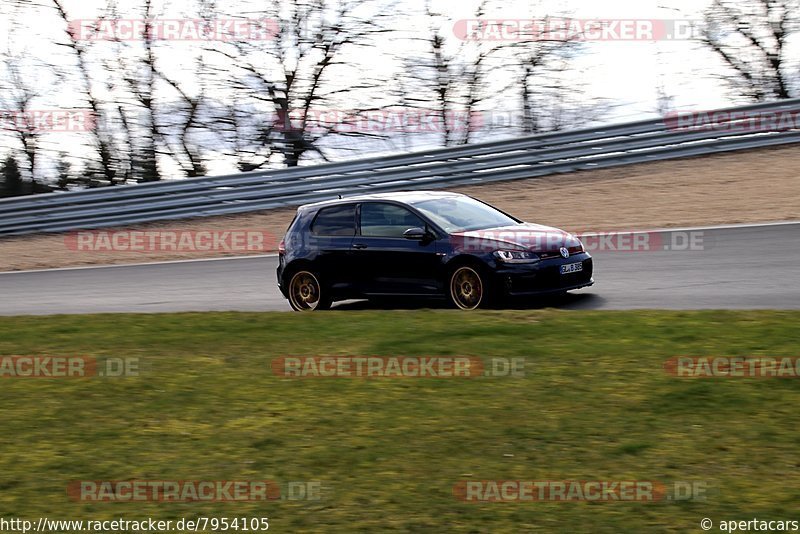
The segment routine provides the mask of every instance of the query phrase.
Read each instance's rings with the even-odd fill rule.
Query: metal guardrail
[[[601,168],[800,142],[800,129],[772,129],[753,131],[743,128],[673,129],[661,119],[657,119],[563,132],[536,135],[517,139],[315,166],[105,188],[63,193],[54,193],[0,200],[0,236],[129,225],[162,220],[241,213],[297,205],[349,195],[397,190],[430,189],[529,178],[586,169]],[[722,113],[742,113],[800,112],[800,98],[717,110]]]

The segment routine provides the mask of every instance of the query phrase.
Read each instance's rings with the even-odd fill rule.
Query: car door
[[[387,294],[430,295],[438,292],[439,288],[436,281],[437,265],[440,261],[435,240],[426,238],[419,240],[408,239],[403,235],[408,229],[416,227],[426,228],[426,222],[406,207],[388,202],[364,202],[359,205],[358,212],[359,224],[357,234],[353,241],[353,258],[364,293],[375,295]]]
[[[313,261],[322,278],[322,282],[336,295],[345,295],[351,291],[355,280],[353,269],[352,245],[356,230],[356,204],[344,204],[331,206],[320,209],[311,225],[310,232],[311,248],[317,252]]]

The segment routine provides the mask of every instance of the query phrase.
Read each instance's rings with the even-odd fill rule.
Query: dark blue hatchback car
[[[381,194],[353,197],[301,206],[279,247],[278,286],[294,310],[327,309],[336,300],[392,296],[447,298],[457,308],[468,310],[504,302],[506,298],[564,292],[592,285],[593,261],[577,238],[559,229],[523,222],[481,201],[461,194],[423,191]]]

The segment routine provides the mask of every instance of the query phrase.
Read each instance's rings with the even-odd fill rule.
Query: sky
[[[676,110],[705,110],[743,103],[730,95],[722,84],[709,73],[718,69],[719,61],[711,52],[692,40],[630,40],[626,41],[596,41],[583,43],[565,75],[566,86],[580,86],[587,100],[602,99],[609,104],[601,122],[622,122],[655,117],[657,113],[657,86],[662,86]],[[700,20],[710,0],[608,0],[601,2],[586,0],[542,1],[512,1],[486,12],[484,19],[539,19],[546,15],[579,19]],[[51,36],[63,33],[63,26],[54,14],[49,0],[37,0],[42,7],[27,7],[24,17],[12,21],[13,6],[7,1],[0,4],[0,45],[24,55],[30,67],[30,77],[43,88],[42,107],[72,106],[63,91],[51,90],[62,82],[40,69],[34,69],[37,59],[57,63],[64,60],[66,49],[53,45]],[[422,0],[385,0],[385,11],[391,13],[390,25],[396,32],[381,35],[373,48],[352,51],[351,59],[376,76],[397,68],[397,58],[423,53],[423,43],[398,39],[402,35],[413,35],[430,23],[421,10]],[[474,19],[478,0],[431,0],[431,9],[441,15],[437,20],[443,34],[451,36],[459,20]],[[191,85],[191,77],[180,73],[197,52],[196,41],[172,45],[170,54],[162,59],[164,68]],[[341,158],[410,148],[421,149],[433,147],[434,141],[421,136],[411,144],[365,144],[342,153]],[[104,0],[63,0],[72,19],[92,19],[98,16]],[[192,12],[190,0],[173,0],[158,15],[163,18],[181,18]],[[50,138],[45,142],[71,150],[73,142],[77,151],[80,141],[66,137]],[[506,74],[502,69],[486,82],[497,88],[507,83]],[[230,0],[219,3],[225,11],[233,12],[243,4]],[[228,162],[211,165],[212,173],[229,172]],[[130,13],[131,2],[119,0],[120,11]],[[505,108],[503,101],[489,101],[498,113]],[[10,144],[0,131],[0,153]],[[452,39],[450,47],[458,46],[458,39]],[[351,100],[361,96],[350,94],[345,97]]]
[[[722,89],[718,81],[708,75],[710,68],[718,63],[718,59],[693,41],[660,41],[597,41],[584,43],[581,53],[575,63],[575,77],[588,85],[587,93],[596,97],[613,99],[617,105],[605,120],[635,120],[648,117],[656,111],[656,88],[660,82],[668,94],[674,97],[676,109],[710,109],[727,105],[732,102]],[[589,0],[540,2],[533,10],[527,7],[531,2],[510,2],[496,17],[509,17],[530,18],[532,13],[560,13],[578,19],[700,20],[710,0],[605,0],[600,2]],[[454,20],[473,18],[475,1],[443,0],[434,4]],[[496,16],[489,12],[487,18]]]

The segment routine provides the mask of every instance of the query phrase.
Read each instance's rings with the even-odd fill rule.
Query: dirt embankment
[[[524,220],[555,226],[572,231],[598,231],[757,222],[800,220],[800,149],[790,146],[597,170],[585,171],[547,177],[458,188],[453,190],[478,197]],[[76,250],[75,243],[63,235],[40,235],[0,239],[0,271],[111,264],[148,262],[242,255],[242,251],[146,252]],[[279,209],[270,211],[236,216],[225,216],[148,224],[136,229],[222,232],[234,230],[258,230],[264,233],[264,246],[251,253],[258,254],[275,249],[293,216],[295,209]]]

